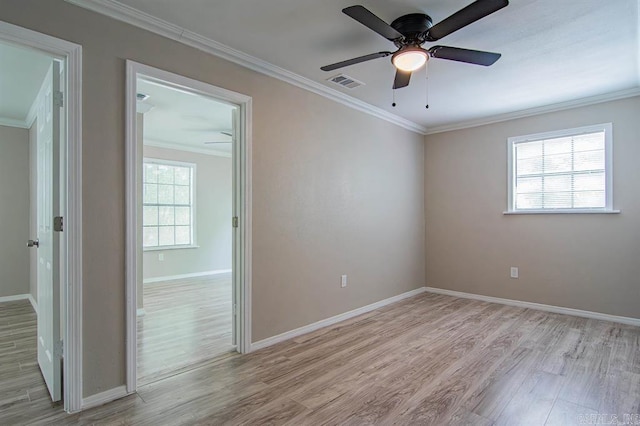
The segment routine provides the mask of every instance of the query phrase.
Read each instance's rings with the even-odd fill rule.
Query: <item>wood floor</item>
[[[171,375],[219,355],[233,351],[231,334],[232,328],[232,300],[231,273],[155,283],[144,285],[144,302],[145,316],[139,316],[137,321],[138,335],[138,384],[145,384]]]
[[[7,425],[12,424],[10,413],[21,412],[30,412],[36,406],[48,413],[54,413],[62,409],[60,404],[51,404],[47,389],[37,363],[36,342],[37,336],[36,325],[36,315],[30,302],[26,300],[0,303],[0,425]]]
[[[220,424],[354,425],[379,424],[441,425],[445,424],[502,425],[562,425],[603,423],[616,414],[621,421],[626,413],[640,422],[640,329],[631,326],[431,294],[424,294],[248,355],[233,355],[213,360],[195,369],[140,387],[138,394],[79,414],[66,416],[36,401],[29,408],[5,409],[0,414],[0,424],[24,423],[161,425]]]

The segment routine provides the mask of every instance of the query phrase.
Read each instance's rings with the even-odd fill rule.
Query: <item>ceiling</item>
[[[15,47],[11,45],[0,43],[0,118],[4,123],[14,122],[18,123],[26,121],[30,109],[37,95],[52,61],[50,57],[36,51]]]
[[[220,133],[232,131],[232,112],[236,107],[207,97],[191,93],[139,79],[138,83],[137,92],[150,96],[142,103],[151,108],[148,112],[144,113],[144,144],[170,147],[215,153],[231,154],[232,145],[230,136]],[[205,142],[226,142],[206,145]],[[138,110],[142,111],[139,104]]]
[[[435,59],[429,61],[429,83],[427,88],[424,70],[417,72],[408,88],[395,90],[396,108],[392,107],[392,84],[394,69],[387,57],[327,73],[320,70],[320,66],[378,51],[395,50],[390,42],[342,13],[340,9],[357,3],[352,0],[271,0],[235,0],[231,2],[156,0],[119,0],[123,4],[330,87],[428,128],[436,128],[539,107],[640,88],[639,0],[619,0],[608,2],[597,0],[512,0],[509,6],[440,40],[436,44],[499,52],[503,56],[494,66],[486,67]],[[436,23],[469,4],[470,0],[368,0],[361,3],[388,23],[403,14],[420,12],[429,14]],[[342,88],[325,80],[342,72],[366,84],[355,89]],[[427,89],[430,108],[425,108]]]

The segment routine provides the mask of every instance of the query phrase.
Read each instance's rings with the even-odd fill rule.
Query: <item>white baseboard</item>
[[[314,331],[340,322],[377,309],[384,306],[415,296],[427,290],[423,287],[376,302],[372,304],[325,319],[284,333],[255,342],[251,344],[249,352],[252,352]]]
[[[146,314],[146,312],[144,308],[138,308],[136,312],[138,317],[145,316]]]
[[[38,308],[37,303],[31,294],[19,294],[21,295],[6,296],[0,297],[0,303],[5,302],[24,300],[28,300],[31,304],[36,314],[38,313]]]
[[[127,390],[125,385],[123,385],[82,399],[82,410],[84,410],[102,405],[124,397],[128,395]]]
[[[424,288],[427,292],[457,297],[477,300],[537,310],[561,314],[620,323],[635,326],[640,326],[640,319],[613,315],[564,307],[536,303],[481,295],[450,290],[430,287]]]
[[[36,314],[38,313],[38,307],[37,303],[31,294],[28,294],[28,299],[30,302]]]
[[[198,277],[204,276],[221,274],[228,273],[232,272],[232,269],[223,269],[221,270],[216,270],[185,274],[176,275],[159,277],[151,278],[147,278],[143,280],[143,284],[147,284],[166,281]]]
[[[0,303],[5,302],[15,301],[24,300],[28,300],[30,295],[28,294],[19,294],[21,295],[4,296],[0,297]]]

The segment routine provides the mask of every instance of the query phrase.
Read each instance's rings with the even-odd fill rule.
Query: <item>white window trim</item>
[[[190,188],[191,192],[191,244],[183,245],[171,245],[155,246],[145,247],[143,244],[143,251],[158,251],[167,250],[190,249],[199,248],[196,238],[196,193],[195,189],[196,185],[196,179],[197,165],[194,163],[171,160],[149,157],[143,157],[143,164],[150,163],[164,165],[187,167],[191,168],[192,171]],[[142,179],[144,185],[144,175]]]
[[[161,246],[143,247],[143,251],[146,252],[158,251],[171,250],[189,249],[193,249],[200,248],[200,246],[198,245],[193,244],[189,245],[179,245],[165,246]]]
[[[502,213],[508,215],[535,214],[616,214],[621,212],[613,208],[613,180],[612,123],[604,123],[593,125],[580,127],[513,137],[509,137],[507,141],[507,162],[508,178],[507,182],[508,190],[508,203],[507,210]],[[514,193],[515,181],[514,166],[515,154],[514,145],[521,142],[530,142],[545,139],[573,136],[586,133],[592,133],[604,130],[605,134],[605,208],[574,209],[570,208],[554,209],[527,209],[519,210],[515,209],[515,202]]]

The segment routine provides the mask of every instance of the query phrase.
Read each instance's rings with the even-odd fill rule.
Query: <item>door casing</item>
[[[127,355],[126,384],[128,393],[135,392],[137,385],[137,281],[140,268],[138,252],[142,245],[138,233],[139,223],[137,208],[139,202],[137,190],[139,171],[142,166],[141,150],[137,142],[136,98],[138,77],[157,82],[167,86],[202,95],[237,106],[239,113],[238,135],[234,137],[233,166],[234,172],[233,207],[234,215],[238,217],[239,226],[233,230],[234,254],[233,288],[236,293],[237,310],[236,319],[237,350],[241,353],[249,353],[251,346],[251,142],[252,97],[217,87],[203,82],[132,61],[127,59],[126,68],[126,222],[126,279]]]
[[[61,310],[64,340],[63,345],[63,389],[64,409],[68,412],[76,412],[82,409],[82,269],[82,46],[2,21],[0,21],[0,42],[39,51],[63,63],[66,73],[64,109],[66,137],[61,139],[60,191],[63,195],[61,202],[61,212],[64,218],[64,230],[60,235],[60,253],[59,264],[62,299]]]

